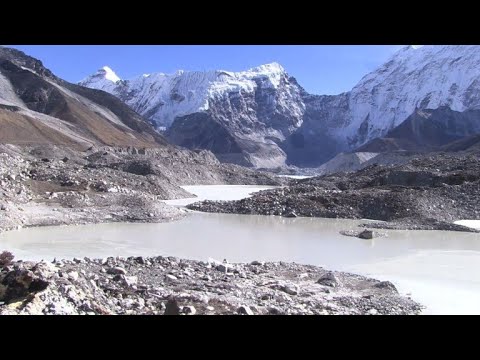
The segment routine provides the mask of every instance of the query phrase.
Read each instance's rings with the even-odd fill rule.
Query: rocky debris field
[[[381,221],[367,226],[371,228],[476,231],[466,227],[453,224],[454,221],[462,219],[480,219],[480,160],[478,154],[436,154],[425,156],[419,156],[404,165],[373,165],[352,173],[341,173],[294,181],[292,185],[287,187],[259,192],[249,198],[236,201],[204,201],[186,206],[193,210],[211,212],[268,215],[357,219],[368,219]]]
[[[190,151],[163,149],[109,148],[92,148],[82,152],[56,146],[20,147],[0,145],[0,231],[31,226],[79,224],[104,222],[125,221],[157,222],[177,219],[186,214],[184,210],[165,205],[162,200],[194,197],[179,185],[202,184],[257,184],[278,185],[287,180],[269,174],[260,173],[233,165],[222,165],[211,153],[204,151],[197,154]]]
[[[309,314],[313,315],[342,314],[419,314],[423,307],[409,298],[400,295],[393,284],[343,272],[331,272],[319,267],[292,263],[266,263],[255,261],[249,264],[233,264],[215,261],[205,262],[158,256],[146,258],[142,257],[93,259],[78,259],[36,263],[19,261],[10,263],[8,259],[0,268],[0,314],[103,314],[200,315],[264,315]]]

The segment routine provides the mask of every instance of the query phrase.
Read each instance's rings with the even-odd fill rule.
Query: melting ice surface
[[[220,214],[209,214],[192,212],[186,218],[174,222],[155,224],[106,224],[25,229],[0,234],[0,248],[11,250],[19,258],[32,260],[81,257],[132,256],[137,255],[152,256],[163,255],[205,260],[212,258],[234,262],[243,262],[256,260],[277,261],[289,261],[323,266],[330,269],[354,272],[393,282],[402,294],[410,294],[412,298],[427,306],[426,314],[480,314],[480,234],[438,231],[386,231],[389,237],[364,240],[340,235],[338,231],[354,229],[361,221],[309,218],[286,219],[281,217]],[[185,189],[198,195],[193,201],[201,199],[238,199],[266,187],[246,186],[192,186]],[[183,203],[173,201],[178,207]]]

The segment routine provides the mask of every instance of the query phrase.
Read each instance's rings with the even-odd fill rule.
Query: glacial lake
[[[338,231],[354,229],[361,221],[309,218],[288,219],[283,217],[199,213],[191,211],[187,217],[178,221],[156,224],[133,224],[123,223],[37,228],[24,229],[0,234],[0,248],[14,252],[17,258],[28,260],[52,260],[56,258],[124,256],[172,256],[202,260],[211,258],[233,262],[266,261],[285,261],[317,265],[334,270],[349,271],[393,282],[402,294],[407,294],[427,307],[424,314],[480,314],[480,234],[437,231],[409,231],[385,230],[388,236],[371,240],[365,240],[341,235]],[[186,186],[186,190],[199,195],[196,199],[166,201],[178,206],[201,199],[236,199],[268,187],[248,186]]]

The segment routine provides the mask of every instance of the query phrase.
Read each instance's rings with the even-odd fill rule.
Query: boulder
[[[245,315],[254,315],[253,311],[247,306],[242,306],[236,311],[240,314]]]
[[[178,306],[178,302],[174,299],[169,299],[167,302],[165,309],[164,315],[180,315],[180,307]]]
[[[136,256],[135,261],[140,264],[145,264],[145,258],[141,256],[137,257]]]
[[[325,274],[317,280],[317,283],[321,285],[332,287],[336,287],[340,286],[340,282],[337,276],[332,272],[328,272]]]
[[[33,293],[36,293],[44,290],[49,286],[49,282],[42,279],[29,270],[21,269],[13,270],[6,274],[2,281],[2,286],[0,290],[0,301],[9,302],[13,300],[19,300],[24,298]]]
[[[125,275],[127,272],[124,268],[120,267],[111,267],[113,268],[109,268],[107,271],[108,274],[119,275]]]
[[[229,264],[225,263],[223,263],[216,266],[216,270],[222,272],[226,273],[231,271],[233,270],[233,266]]]
[[[359,238],[364,239],[373,239],[374,235],[374,232],[371,230],[364,229],[360,234],[359,232],[358,236]]]
[[[69,280],[73,281],[77,281],[79,277],[79,276],[78,272],[74,271],[71,271],[67,273],[67,275],[69,279]]]
[[[126,276],[125,279],[125,284],[128,286],[132,286],[137,284],[138,282],[138,277],[136,276]]]
[[[282,285],[281,290],[284,292],[290,295],[297,295],[298,293],[298,287],[296,285],[288,284],[283,286]]]
[[[264,265],[264,262],[261,262],[256,260],[254,261],[253,261],[249,264],[255,266],[260,266]]]
[[[188,315],[194,315],[196,314],[196,310],[194,306],[184,306],[182,310],[182,313]]]
[[[382,281],[380,282],[375,284],[374,287],[376,288],[383,289],[387,289],[392,291],[398,293],[398,291],[394,284],[389,281]]]

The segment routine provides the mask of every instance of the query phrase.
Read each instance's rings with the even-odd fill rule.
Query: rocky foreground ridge
[[[205,262],[158,256],[147,258],[142,257],[94,259],[79,259],[37,263],[17,261],[0,267],[0,315],[15,314],[103,314],[200,315],[229,315],[238,314],[257,315],[315,314],[319,315],[336,314],[418,314],[423,307],[409,298],[400,296],[393,284],[343,272],[331,272],[319,267],[289,263],[263,263],[256,261],[249,264],[232,264],[213,261]]]

